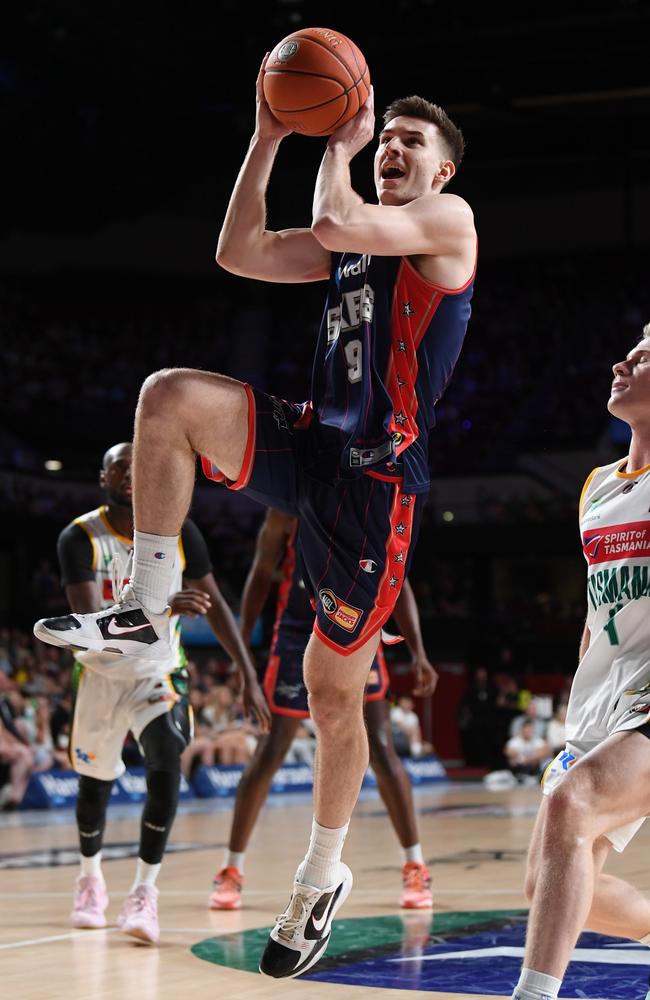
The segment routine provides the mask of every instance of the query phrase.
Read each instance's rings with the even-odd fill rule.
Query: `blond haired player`
[[[643,328],[643,339],[616,365],[607,409],[630,426],[632,434],[628,457],[591,472],[580,499],[580,528],[587,569],[588,613],[566,719],[567,746],[551,763],[543,782],[544,795],[531,842],[526,889],[532,901],[523,970],[512,1000],[555,1000],[577,939],[584,927],[650,944],[650,901],[628,883],[601,872],[611,849],[623,851],[650,812],[650,323]]]

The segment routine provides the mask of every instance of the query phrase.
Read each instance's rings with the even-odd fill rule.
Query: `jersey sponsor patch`
[[[332,590],[324,589],[319,592],[320,600],[326,615],[332,621],[348,632],[353,632],[356,628],[363,614],[362,610],[349,605],[339,599]]]
[[[585,531],[583,535],[583,548],[588,564],[592,565],[604,562],[621,560],[634,555],[643,557],[650,556],[650,523],[643,521],[636,521],[608,527]]]

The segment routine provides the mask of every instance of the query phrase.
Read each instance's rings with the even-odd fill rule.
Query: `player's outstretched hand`
[[[363,106],[352,119],[332,133],[328,141],[329,147],[343,146],[351,159],[355,155],[373,139],[375,128],[374,99],[374,90],[371,86],[369,96]]]
[[[434,691],[438,681],[438,673],[428,660],[425,654],[413,659],[412,668],[415,675],[415,685],[412,692],[413,696],[422,697],[431,695]]]
[[[270,54],[267,53],[261,65],[256,84],[256,134],[259,138],[274,139],[281,139],[290,134],[291,130],[287,128],[273,115],[265,98],[263,90],[263,81],[266,63]]]
[[[256,720],[262,733],[266,733],[270,732],[272,718],[268,704],[263,692],[256,678],[246,678],[243,682],[242,698],[246,715]]]
[[[187,588],[174,594],[170,599],[170,603],[172,614],[176,614],[185,615],[192,618],[196,618],[201,615],[205,614],[211,606],[211,600],[209,594],[200,590]]]

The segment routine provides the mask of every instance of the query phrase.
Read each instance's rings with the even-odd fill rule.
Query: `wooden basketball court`
[[[2,820],[0,860],[0,995],[28,1000],[125,1000],[177,1000],[181,995],[200,1000],[217,997],[268,998],[286,994],[307,999],[355,1000],[371,993],[378,998],[469,1000],[496,994],[448,992],[418,988],[418,977],[427,964],[418,958],[418,944],[459,913],[480,923],[482,913],[527,908],[521,889],[526,848],[540,792],[535,788],[490,792],[479,786],[452,785],[419,790],[415,793],[424,850],[434,878],[435,907],[432,928],[426,915],[411,912],[404,921],[403,988],[385,988],[362,977],[357,986],[300,979],[277,983],[240,968],[245,929],[267,928],[285,904],[295,868],[304,851],[312,818],[309,799],[290,795],[264,809],[247,856],[244,907],[240,912],[210,912],[206,905],[212,876],[221,863],[230,821],[230,807],[178,814],[172,841],[181,849],[167,856],[159,879],[162,937],[158,947],[139,946],[113,926],[101,931],[73,931],[67,923],[76,868],[76,831],[72,814],[13,815]],[[341,913],[341,923],[351,928],[399,926],[400,857],[397,842],[380,800],[372,794],[358,804],[343,855],[355,875],[354,891]],[[648,832],[643,829],[623,855],[613,857],[608,869],[644,889],[650,886],[647,863]],[[114,921],[134,874],[135,857],[105,861],[104,870],[111,899],[109,920]],[[130,815],[119,819],[110,813],[105,843],[134,846],[138,837],[140,810],[129,808]],[[200,942],[218,941],[221,955],[234,955],[226,966],[203,960],[190,950]],[[639,967],[639,983],[645,983],[648,969]]]

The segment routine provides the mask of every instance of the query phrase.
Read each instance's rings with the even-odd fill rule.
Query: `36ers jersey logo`
[[[319,597],[323,608],[327,617],[342,628],[349,632],[353,632],[356,628],[363,614],[362,610],[353,607],[340,600],[330,589],[322,589],[319,593]]]

